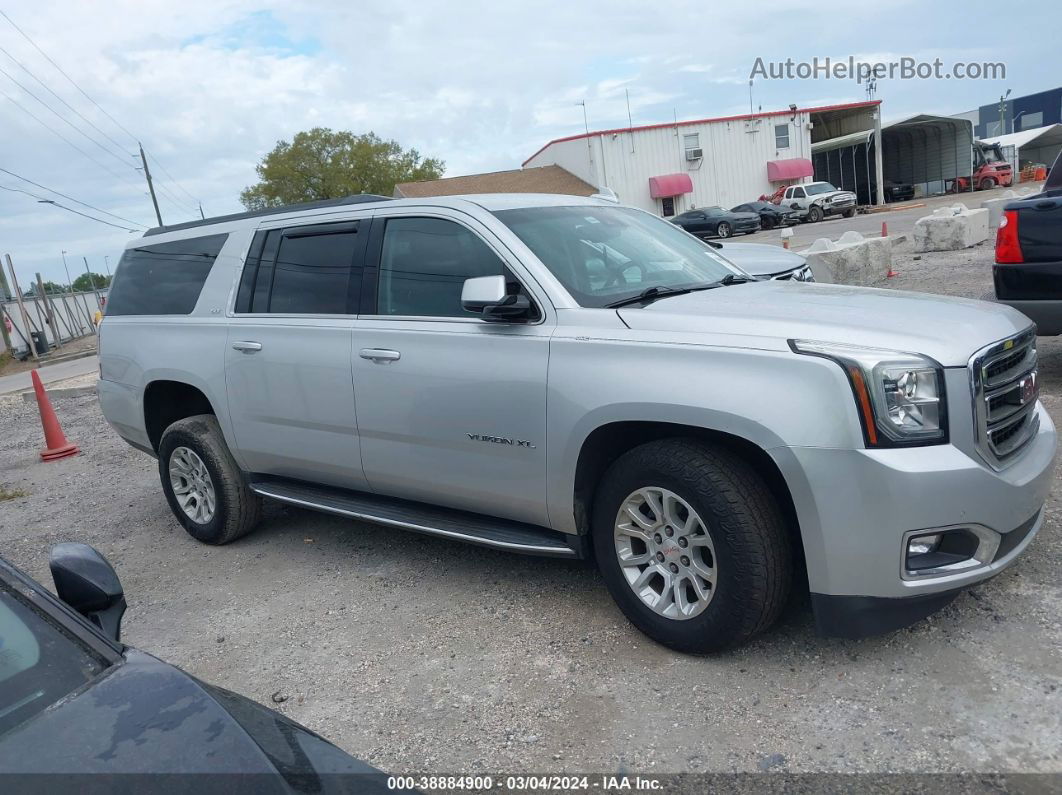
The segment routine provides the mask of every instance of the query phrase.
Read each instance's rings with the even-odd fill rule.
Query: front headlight
[[[795,352],[824,357],[836,362],[845,370],[853,391],[868,447],[887,447],[936,444],[947,442],[946,404],[943,369],[938,363],[922,355],[841,344],[790,339],[790,345]]]

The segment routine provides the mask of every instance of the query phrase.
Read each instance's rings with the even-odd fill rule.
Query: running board
[[[581,538],[534,525],[400,499],[293,481],[270,479],[253,481],[249,484],[252,491],[262,496],[297,506],[473,544],[527,554],[560,557],[580,557]]]

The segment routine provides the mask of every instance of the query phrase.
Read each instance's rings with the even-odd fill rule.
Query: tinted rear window
[[[107,315],[162,315],[189,314],[194,308],[209,272],[228,235],[220,234],[132,248],[125,251],[118,265],[107,303]]]

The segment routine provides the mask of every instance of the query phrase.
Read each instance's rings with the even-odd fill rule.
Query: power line
[[[100,128],[69,103],[39,78],[27,67],[4,48],[0,46],[0,51],[66,107],[80,118],[93,129],[116,146],[119,150],[130,157],[134,157],[124,150],[123,146],[116,140]]]
[[[0,72],[19,87],[24,92],[33,98],[40,104],[47,109],[54,115],[70,127],[95,145],[103,151],[116,159],[123,165],[133,169],[133,165],[97,141],[56,111],[2,68],[0,68]]]
[[[169,202],[183,212],[187,212],[193,215],[198,214],[195,208],[180,200],[161,182],[156,179],[154,179],[155,186],[166,198]]]
[[[143,189],[132,182],[127,178],[117,173],[107,166],[82,149],[61,133],[46,122],[41,119],[4,91],[0,90],[0,96],[4,97],[25,113],[69,145],[71,147],[112,176],[135,188],[139,192]]]
[[[99,110],[105,116],[134,141],[139,140],[105,110],[76,83],[38,44],[17,25],[13,21],[4,11],[0,10],[0,15],[17,31],[58,71],[64,76],[71,85]]]
[[[66,210],[80,216],[112,227],[121,229],[130,232],[138,232],[142,229],[134,229],[123,226],[92,216],[61,204],[56,201],[42,198],[30,192],[21,189],[0,185],[0,189],[24,194],[30,196],[40,202],[52,205],[61,209]]]
[[[144,224],[115,214],[82,201],[17,174],[4,168],[0,167],[0,171],[22,181],[76,203],[119,220],[124,221],[139,226],[144,226]]]
[[[186,190],[168,171],[162,163],[149,152],[147,153],[149,157],[157,165],[176,187],[180,189],[191,201],[197,205],[199,203],[199,199]]]

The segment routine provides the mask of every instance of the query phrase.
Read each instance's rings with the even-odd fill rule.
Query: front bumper
[[[858,605],[857,613],[866,614],[867,606],[879,599],[878,608],[890,607],[897,614],[917,604],[939,607],[947,594],[994,576],[1016,560],[1036,535],[1043,521],[1043,507],[1051,487],[1056,445],[1055,429],[1047,412],[1038,404],[1039,430],[1015,462],[998,473],[985,465],[974,450],[960,449],[955,443],[928,447],[869,450],[783,447],[769,451],[789,484],[801,530],[810,588],[827,622],[832,610],[826,603]],[[1000,535],[999,550],[991,561],[974,568],[917,579],[903,578],[905,535],[912,531],[955,526],[978,525]],[[915,609],[912,620],[921,617]]]

